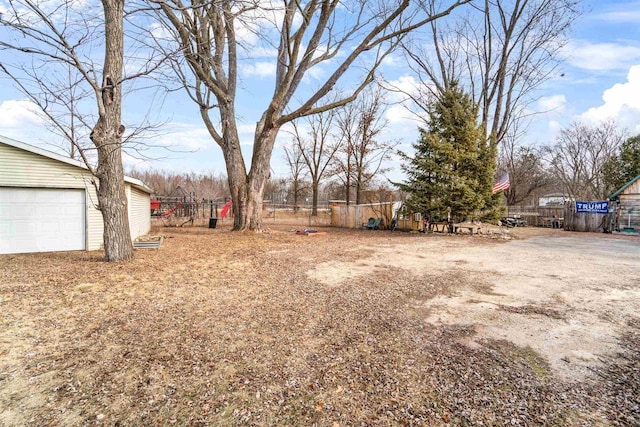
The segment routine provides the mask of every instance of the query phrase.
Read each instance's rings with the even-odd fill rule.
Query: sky
[[[547,82],[540,90],[538,102],[530,108],[542,113],[535,116],[524,138],[531,144],[551,144],[561,129],[576,120],[595,123],[612,118],[631,135],[640,134],[640,0],[605,0],[583,2],[584,13],[573,25],[568,43],[562,52],[563,61],[556,76]],[[222,152],[207,133],[195,104],[181,92],[165,93],[147,90],[128,95],[123,102],[123,121],[132,123],[148,114],[156,121],[162,123],[159,133],[150,140],[153,148],[145,152],[145,158],[135,155],[125,155],[126,169],[153,169],[189,173],[226,174]],[[238,117],[241,141],[246,159],[250,158],[255,124],[270,98],[275,71],[271,52],[254,52],[253,59],[241,62],[241,93],[238,99]],[[60,140],[53,136],[43,121],[34,111],[34,106],[4,77],[0,75],[0,135],[61,153]],[[397,104],[385,112],[388,124],[384,136],[399,141],[401,148],[407,150],[418,137],[418,123]],[[386,79],[400,85],[409,85],[415,80],[398,56],[391,56],[381,70]],[[271,160],[272,176],[286,177],[288,173],[282,146],[291,140],[285,132],[281,132]],[[397,182],[403,178],[397,159],[390,162],[387,178]],[[0,51],[0,63],[11,64],[12,55]],[[322,75],[311,75],[306,83],[311,84],[321,80]]]

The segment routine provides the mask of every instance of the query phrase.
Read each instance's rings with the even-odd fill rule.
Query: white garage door
[[[15,253],[79,250],[85,249],[85,191],[74,189],[37,189],[0,187],[0,254]]]

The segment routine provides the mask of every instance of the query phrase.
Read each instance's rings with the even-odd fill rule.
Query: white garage
[[[82,163],[46,150],[0,136],[0,254],[79,250],[93,250],[102,248],[103,228],[101,212],[96,208],[97,199],[92,176]],[[148,233],[150,229],[150,189],[138,180],[125,176],[125,188],[128,202],[129,218],[132,239]]]

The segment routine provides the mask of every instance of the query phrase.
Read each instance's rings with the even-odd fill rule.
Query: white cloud
[[[405,66],[406,64],[406,60],[402,57],[398,55],[390,54],[385,57],[382,61],[382,65],[392,67],[396,67]]]
[[[563,49],[563,53],[568,62],[572,65],[579,68],[595,71],[600,71],[622,69],[626,69],[640,61],[640,45],[632,45],[616,43],[595,43],[585,40],[573,40]]]
[[[616,24],[621,23],[631,23],[640,24],[640,1],[636,1],[634,2],[626,2],[616,5],[610,5],[607,10],[593,17],[596,19]]]
[[[40,110],[35,104],[27,100],[9,100],[1,102],[0,106],[0,128],[4,132],[5,128],[26,129],[35,126],[43,126],[44,120],[36,113]]]
[[[166,26],[156,22],[154,22],[149,25],[148,32],[157,40],[168,41],[173,42],[174,38],[172,33]]]
[[[247,56],[254,58],[273,58],[277,57],[278,53],[277,49],[272,47],[256,46],[252,46],[250,50],[247,52]]]
[[[178,151],[196,151],[209,148],[215,144],[212,138],[204,127],[200,125],[185,123],[171,123],[167,125],[168,133],[162,135],[153,139],[152,144],[157,145]]]
[[[133,169],[146,169],[152,167],[152,162],[145,158],[135,155],[124,150],[122,153],[122,160],[126,170]]]
[[[419,97],[421,93],[427,93],[426,86],[410,75],[403,75],[394,80],[387,81],[383,83],[384,87],[390,89],[387,96],[387,101],[393,103],[386,111],[386,118],[391,125],[396,124],[414,128],[425,122],[412,110],[413,104],[408,95]]]
[[[268,77],[275,76],[276,72],[276,64],[273,62],[257,62],[253,64],[245,64],[241,65],[242,73],[246,76]]]
[[[312,67],[306,71],[305,76],[305,82],[322,80],[324,77],[328,75],[328,71],[322,68],[320,64],[319,64]]]
[[[566,104],[566,99],[565,95],[559,94],[555,95],[543,97],[538,100],[538,106],[540,111],[545,112],[554,112],[560,113],[564,111]]]
[[[399,103],[390,106],[386,110],[385,116],[389,124],[403,124],[417,126],[420,121],[418,121],[414,113],[408,110],[403,104]]]
[[[625,127],[634,132],[640,131],[640,96],[640,65],[635,65],[630,68],[628,74],[626,83],[617,83],[610,88],[604,91],[602,98],[603,104],[597,107],[591,108],[582,114],[579,118],[596,123],[609,119],[615,119],[618,125]]]
[[[256,123],[243,123],[237,125],[238,133],[241,135],[248,135],[253,136],[255,132],[256,127]]]
[[[245,7],[241,4],[234,6],[235,12],[238,13],[237,17],[235,30],[238,41],[245,46],[256,46],[264,35],[271,32],[279,33],[285,14],[285,8],[281,3],[276,0],[259,0],[259,7],[251,8],[247,8],[241,13],[239,13],[239,7]],[[300,14],[296,14],[292,23],[292,31],[296,30],[302,22]]]
[[[248,139],[244,138],[240,138],[240,145],[242,146],[249,147],[253,147],[253,142],[254,142],[252,138]],[[250,159],[251,158],[246,158],[245,162],[246,161]]]
[[[615,23],[640,23],[640,10],[636,9],[634,10],[628,10],[612,11],[601,14],[599,17],[607,21]]]
[[[390,96],[396,100],[406,99],[406,94],[417,95],[425,89],[420,90],[425,86],[423,84],[416,80],[414,76],[408,75],[403,75],[398,77],[398,79],[386,81],[384,84],[386,88],[387,87],[391,89]]]
[[[551,136],[551,140],[555,138],[555,136],[559,135],[562,129],[563,129],[563,125],[558,121],[554,120],[550,120],[548,123],[548,129]]]

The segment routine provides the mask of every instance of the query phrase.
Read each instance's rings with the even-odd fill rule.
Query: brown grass
[[[445,236],[419,236],[403,233],[333,230],[322,236],[297,236],[285,227],[262,235],[232,233],[221,227],[214,230],[203,228],[165,229],[161,250],[138,250],[134,261],[117,264],[103,263],[100,251],[0,256],[0,425],[142,425],[439,425],[449,423],[459,425],[579,425],[606,422],[597,414],[598,394],[554,381],[542,359],[532,352],[501,341],[486,342],[480,349],[466,346],[459,340],[474,333],[473,328],[435,327],[423,321],[424,313],[411,308],[412,300],[425,300],[468,284],[474,278],[437,272],[421,277],[400,269],[383,269],[330,288],[305,274],[312,265],[328,261],[355,261],[361,256],[357,245],[401,244],[417,238],[449,239]],[[501,244],[497,242],[459,236],[474,244]]]

